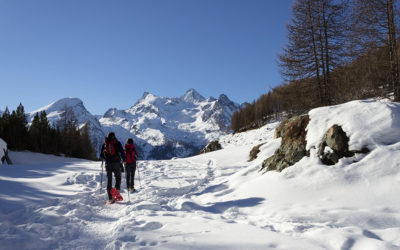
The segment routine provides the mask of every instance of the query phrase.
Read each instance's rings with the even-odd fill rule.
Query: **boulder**
[[[201,154],[210,152],[222,149],[222,148],[221,144],[217,141],[213,141],[211,142],[198,153]]]
[[[10,165],[12,164],[12,162],[8,155],[8,151],[7,144],[5,141],[0,138],[0,161],[2,165],[5,162]]]
[[[321,143],[318,151],[318,155],[322,162],[327,165],[333,165],[337,163],[341,158],[346,157],[352,157],[356,153],[367,153],[370,151],[366,148],[362,148],[364,149],[351,151],[350,152],[348,142],[349,144],[349,138],[343,130],[341,126],[337,125],[333,125],[325,134]]]
[[[266,171],[274,170],[281,171],[286,168],[293,165],[304,157],[309,155],[309,153],[306,149],[306,128],[310,120],[308,115],[303,115],[301,116],[296,116],[289,119],[283,121],[279,127],[275,131],[275,138],[282,137],[282,142],[280,148],[277,149],[273,156],[270,157],[263,162],[261,170]]]

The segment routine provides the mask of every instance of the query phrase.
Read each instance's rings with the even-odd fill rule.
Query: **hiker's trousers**
[[[112,197],[110,191],[112,187],[112,175],[114,172],[115,180],[116,178],[115,185],[115,189],[120,190],[121,184],[121,166],[119,162],[111,162],[113,163],[108,163],[106,167],[107,175],[107,190],[108,198],[111,199]]]
[[[134,188],[134,180],[136,168],[136,161],[132,163],[127,163],[126,166],[126,180],[127,188]]]

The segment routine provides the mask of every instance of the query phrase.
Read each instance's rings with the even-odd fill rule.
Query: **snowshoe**
[[[112,188],[110,192],[112,197],[113,197],[113,200],[118,201],[122,201],[123,199],[123,198],[119,192],[119,191],[114,188]]]

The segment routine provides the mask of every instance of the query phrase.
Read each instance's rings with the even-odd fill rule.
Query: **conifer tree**
[[[33,119],[30,127],[28,131],[29,141],[30,139],[31,150],[38,152],[40,152],[40,144],[39,140],[40,134],[40,128],[39,113],[36,113]]]
[[[332,84],[331,71],[341,63],[344,57],[342,49],[345,37],[345,7],[344,3],[332,0],[296,0],[293,6],[292,11],[293,16],[290,23],[287,26],[288,32],[288,43],[279,56],[279,62],[282,76],[289,81],[305,79],[313,79],[315,84],[320,101],[320,105],[328,105],[332,103],[332,99],[330,93],[330,89]]]
[[[4,113],[3,113],[0,126],[1,126],[0,131],[0,135],[7,143],[9,148],[15,150],[23,150],[28,148],[27,129],[27,122],[26,118],[22,104],[19,105],[16,111],[14,110],[10,113],[7,107]]]
[[[10,124],[9,126],[10,120],[10,115],[11,117],[8,107],[6,107],[4,113],[2,114],[0,133],[0,137],[8,143],[9,143],[9,130]]]
[[[352,45],[354,49],[353,57],[358,57],[360,53],[366,54],[386,47],[386,53],[381,58],[388,68],[387,73],[387,83],[385,87],[389,92],[394,92],[394,101],[400,101],[400,84],[397,41],[396,24],[396,13],[398,13],[398,9],[396,7],[396,0],[371,0],[367,1],[361,0],[353,0],[352,13],[352,21],[353,19],[352,30],[354,39],[352,39]],[[382,63],[379,61],[375,61],[371,63]]]
[[[15,137],[15,147],[19,150],[24,150],[28,148],[29,141],[28,138],[28,131],[27,127],[28,123],[27,121],[25,112],[22,104],[21,102],[17,108],[15,115],[15,121],[13,126],[14,126],[16,134],[14,135]]]

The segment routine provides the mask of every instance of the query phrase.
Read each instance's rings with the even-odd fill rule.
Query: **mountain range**
[[[28,114],[28,122],[31,122],[37,112],[45,111],[50,124],[54,126],[59,126],[63,120],[75,120],[80,128],[88,125],[90,138],[95,148],[99,150],[108,132],[113,131],[118,139],[124,144],[127,138],[133,138],[141,159],[169,159],[175,157],[184,157],[196,154],[203,147],[209,142],[218,138],[230,132],[231,117],[234,111],[238,110],[241,106],[229,99],[226,95],[222,94],[217,98],[211,97],[205,98],[193,89],[189,89],[182,97],[161,97],[145,92],[140,100],[130,108],[123,110],[112,108],[106,111],[104,115],[92,115],[85,107],[82,101],[78,98],[63,98]]]

